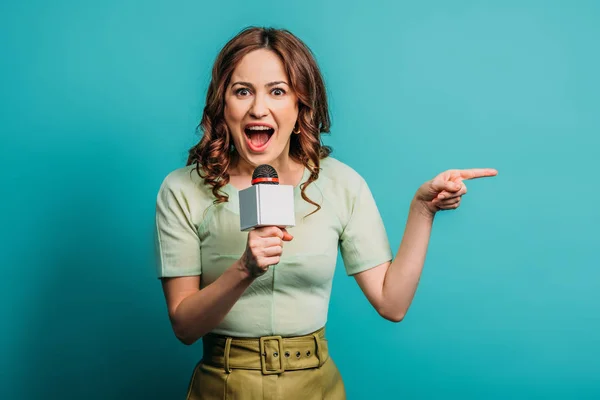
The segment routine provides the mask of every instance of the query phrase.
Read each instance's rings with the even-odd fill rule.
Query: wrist
[[[242,256],[242,258],[236,261],[234,265],[234,269],[238,272],[240,277],[242,281],[250,281],[254,280],[255,277],[254,277],[249,269],[246,265]]]
[[[410,211],[416,213],[421,216],[429,220],[433,220],[435,216],[436,212],[432,210],[426,203],[425,201],[417,199],[416,195],[411,202],[410,207]]]

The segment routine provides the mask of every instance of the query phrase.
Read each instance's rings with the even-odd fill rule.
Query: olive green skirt
[[[311,334],[297,337],[272,336],[257,338],[234,338],[211,334],[207,335],[203,338],[203,358],[195,367],[189,384],[187,400],[215,400],[219,399],[236,400],[296,400],[344,400],[346,396],[343,382],[337,367],[329,356],[325,330],[323,328]]]

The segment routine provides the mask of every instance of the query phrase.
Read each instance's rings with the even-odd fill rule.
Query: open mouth
[[[260,151],[266,149],[275,130],[269,126],[263,125],[255,125],[251,126],[247,126],[244,130],[245,135],[247,143],[251,150],[256,151]]]

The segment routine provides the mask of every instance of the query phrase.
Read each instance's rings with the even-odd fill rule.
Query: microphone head
[[[261,184],[269,184],[278,185],[279,183],[278,175],[275,169],[271,166],[267,164],[262,164],[257,167],[254,171],[252,177],[252,185],[260,183]]]

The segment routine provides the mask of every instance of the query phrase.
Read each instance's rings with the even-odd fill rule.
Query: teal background
[[[459,210],[437,215],[423,277],[406,320],[396,325],[380,318],[340,265],[335,279],[328,327],[332,353],[345,379],[349,399],[554,399],[600,397],[600,274],[597,256],[599,137],[600,3],[593,1],[401,2],[257,1],[253,2],[55,1],[4,1],[0,6],[0,82],[1,264],[0,399],[183,399],[193,366],[202,354],[199,344],[186,348],[171,333],[159,280],[155,280],[152,234],[156,193],[165,174],[185,164],[186,150],[199,139],[195,129],[201,115],[211,64],[221,46],[247,24],[289,28],[314,50],[328,85],[333,122],[332,134],[325,139],[339,159],[351,165],[367,179],[381,210],[394,251],[400,243],[411,197],[421,183],[450,168],[493,167],[499,176],[472,182]]]

